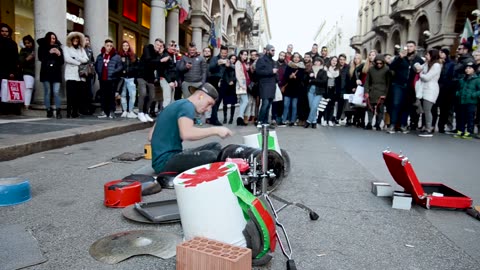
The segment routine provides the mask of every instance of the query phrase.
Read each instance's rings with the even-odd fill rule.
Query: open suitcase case
[[[471,198],[441,183],[436,182],[420,183],[410,162],[406,156],[394,153],[386,149],[383,153],[383,157],[392,176],[397,183],[404,188],[406,193],[410,193],[416,204],[421,205],[429,209],[432,207],[447,208],[466,209],[471,208],[472,202]]]

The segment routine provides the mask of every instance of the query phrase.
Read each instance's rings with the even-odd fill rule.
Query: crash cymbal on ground
[[[158,230],[137,230],[133,231],[122,232],[107,236],[98,240],[90,247],[89,252],[92,257],[101,262],[109,264],[115,264],[136,255],[150,255],[165,259],[171,258],[176,255],[176,247],[182,240],[181,236],[175,234],[157,231]]]

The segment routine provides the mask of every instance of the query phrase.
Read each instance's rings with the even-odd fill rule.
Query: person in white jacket
[[[85,43],[85,38],[83,34],[79,32],[70,32],[67,37],[66,44],[63,49],[63,53],[65,62],[65,76],[67,100],[67,118],[77,118],[79,115],[79,108],[81,104],[83,105],[88,96],[86,84],[86,78],[79,75],[79,66],[90,61],[84,49]]]
[[[424,112],[425,122],[425,129],[418,136],[425,137],[433,137],[434,128],[432,125],[432,108],[436,101],[438,97],[439,93],[439,86],[438,81],[441,75],[442,67],[440,60],[439,51],[436,49],[431,49],[425,56],[426,62],[423,66],[420,76],[423,91],[422,96],[422,104]]]

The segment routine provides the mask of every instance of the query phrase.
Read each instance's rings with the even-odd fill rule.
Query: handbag
[[[78,68],[79,76],[85,78],[94,75],[95,71],[94,68],[93,63],[89,61],[90,62],[80,64]]]
[[[420,79],[418,74],[417,73],[418,79],[416,76],[416,80],[418,80],[414,83],[416,98],[418,99],[422,99],[423,97],[423,83]]]
[[[281,93],[285,93],[285,91],[288,85],[288,83],[287,83],[280,88],[281,92]]]
[[[1,100],[2,102],[13,103],[24,103],[25,83],[24,81],[19,81],[3,79],[1,82]]]
[[[366,107],[366,104],[364,96],[364,87],[359,85],[356,89],[351,103],[358,107]]]

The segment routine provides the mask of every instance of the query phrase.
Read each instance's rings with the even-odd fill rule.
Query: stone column
[[[84,33],[90,36],[91,46],[95,57],[100,53],[101,49],[104,45],[104,41],[108,38],[108,20],[109,16],[108,9],[108,1],[89,0],[85,0],[85,16]]]
[[[202,44],[202,49],[208,47],[209,44],[209,40],[210,36],[208,32],[204,34],[203,33]]]
[[[196,45],[197,49],[200,51],[204,48],[200,47],[202,46],[202,29],[199,27],[192,27],[192,40]]]
[[[176,9],[170,10],[168,14],[167,21],[167,31],[166,33],[167,39],[164,41],[168,43],[172,40],[175,40],[178,45],[179,41],[179,11],[177,7]]]
[[[65,43],[67,31],[66,16],[66,0],[36,0],[34,3],[34,13],[35,35],[36,39],[44,37],[47,32],[54,32],[57,36],[59,41],[63,44]],[[43,87],[40,81],[40,63],[37,57],[35,73],[36,77],[35,86],[36,89],[34,99],[36,104],[43,104],[44,98],[44,92]],[[64,97],[64,87],[61,87],[61,93]],[[38,56],[38,50],[36,55]]]
[[[149,40],[152,45],[156,39],[159,38],[165,41],[165,1],[161,0],[152,0],[151,3],[151,24]]]

